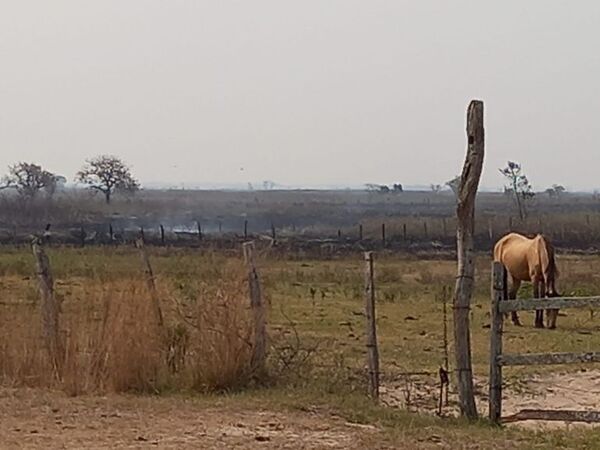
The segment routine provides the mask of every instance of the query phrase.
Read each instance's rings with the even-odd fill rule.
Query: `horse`
[[[538,234],[532,239],[517,233],[509,233],[500,239],[494,247],[494,260],[502,263],[506,268],[511,280],[511,284],[508,294],[509,299],[515,299],[522,282],[532,282],[534,298],[559,296],[555,287],[555,281],[558,276],[554,248],[550,242],[545,236]],[[549,329],[555,329],[558,309],[549,309],[547,313],[547,323]],[[536,310],[534,326],[538,328],[544,328],[543,314],[544,310]],[[519,318],[516,312],[512,312],[511,317],[513,324],[520,326]]]

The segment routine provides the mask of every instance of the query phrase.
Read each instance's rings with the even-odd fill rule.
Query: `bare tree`
[[[83,168],[77,173],[76,180],[88,185],[92,189],[103,193],[107,204],[110,203],[111,197],[115,191],[134,192],[139,189],[139,183],[132,175],[128,166],[120,159],[114,156],[108,155],[101,155],[86,161]]]
[[[504,169],[499,169],[502,174],[506,177],[509,183],[509,187],[505,187],[505,192],[510,192],[514,197],[517,207],[520,219],[523,220],[527,214],[526,202],[535,196],[532,186],[526,176],[523,174],[522,167],[518,162],[508,161],[507,165]]]
[[[2,188],[14,188],[22,196],[28,199],[32,199],[37,196],[40,191],[44,190],[51,195],[54,193],[59,177],[51,172],[45,170],[39,165],[23,162],[19,162],[9,167],[9,174],[3,179]]]

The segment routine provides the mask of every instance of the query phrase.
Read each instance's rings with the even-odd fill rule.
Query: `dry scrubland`
[[[130,247],[48,248],[56,282],[56,293],[62,300],[62,327],[68,344],[63,381],[54,380],[40,342],[36,302],[38,298],[33,259],[27,247],[3,247],[0,256],[0,444],[12,446],[41,446],[45,442],[64,442],[73,447],[94,443],[100,446],[148,446],[148,439],[164,447],[205,446],[345,447],[398,447],[549,448],[560,447],[599,448],[600,432],[576,428],[541,432],[513,428],[498,430],[483,423],[470,425],[452,418],[440,419],[428,414],[436,405],[435,390],[424,396],[417,386],[436,384],[435,372],[444,362],[441,290],[454,282],[454,261],[419,260],[407,255],[379,254],[376,263],[379,338],[384,387],[400,386],[410,410],[374,405],[365,396],[363,303],[361,254],[330,260],[279,258],[263,248],[258,262],[269,306],[268,327],[272,345],[266,377],[256,377],[248,371],[251,333],[245,276],[240,253],[209,253],[191,249],[149,248],[172,348],[165,356],[136,250]],[[588,312],[570,312],[560,317],[557,331],[532,329],[533,316],[523,315],[524,328],[506,327],[505,342],[506,351],[588,351],[600,349],[599,320]],[[478,380],[484,380],[488,369],[489,256],[480,254],[472,318],[474,362]],[[600,257],[559,256],[561,291],[585,296],[599,292]],[[531,368],[506,370],[506,383],[515,392],[527,390],[526,382],[534,373],[565,368]],[[405,372],[428,372],[432,375],[406,376]],[[576,378],[578,367],[568,367]],[[487,387],[479,382],[478,388],[485,393]]]

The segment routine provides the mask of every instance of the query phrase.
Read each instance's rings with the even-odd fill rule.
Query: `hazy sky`
[[[0,174],[14,160],[32,161],[72,178],[84,159],[100,153],[112,153],[126,159],[142,182],[243,183],[269,179],[285,185],[359,185],[366,182],[424,184],[444,182],[459,172],[465,153],[465,114],[470,98],[483,99],[486,111],[486,156],[483,186],[498,187],[503,181],[497,169],[510,158],[521,162],[538,190],[557,181],[575,189],[600,188],[600,1],[510,1],[242,0],[238,1],[124,0],[0,0]]]

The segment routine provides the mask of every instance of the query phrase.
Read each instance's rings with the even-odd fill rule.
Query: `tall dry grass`
[[[234,270],[226,276],[202,285],[195,296],[180,299],[176,290],[159,285],[159,295],[165,318],[164,328],[157,322],[150,295],[144,282],[137,279],[117,280],[84,287],[81,295],[65,296],[61,318],[61,335],[64,342],[65,352],[61,376],[55,377],[41,336],[39,314],[36,305],[15,305],[5,314],[0,327],[0,384],[15,386],[48,387],[61,389],[72,395],[95,392],[159,392],[165,390],[197,389],[203,391],[237,389],[251,382],[252,324],[245,278],[240,270]]]

